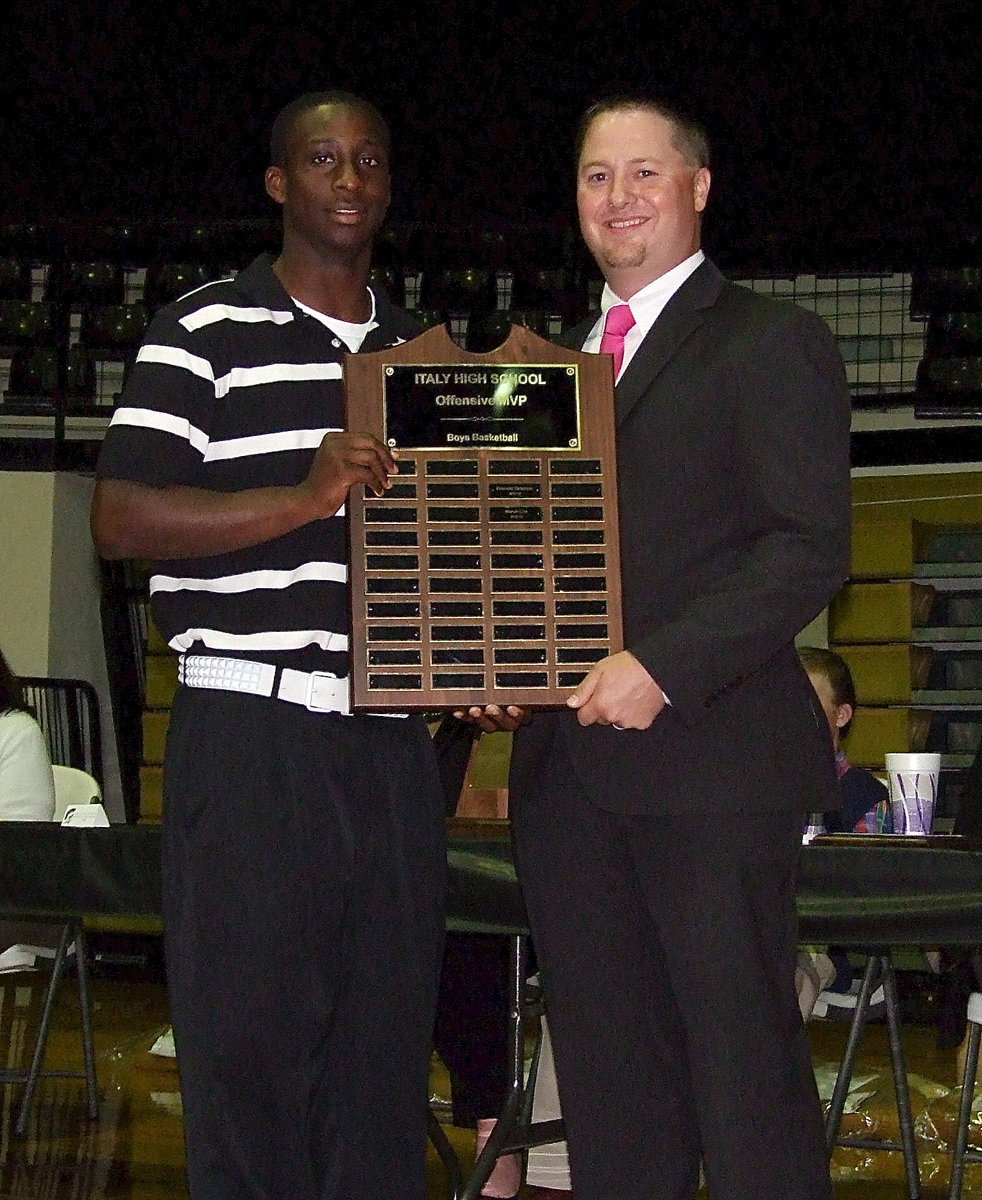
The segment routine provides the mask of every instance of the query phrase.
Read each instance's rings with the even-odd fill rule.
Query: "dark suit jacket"
[[[728,283],[708,260],[675,292],[616,386],[619,495],[625,642],[672,701],[647,731],[619,731],[603,726],[579,727],[573,713],[540,713],[516,736],[511,785],[518,795],[542,771],[552,736],[566,737],[576,772],[596,805],[622,813],[712,809],[718,806],[823,810],[835,804],[836,786],[827,724],[793,648],[793,638],[825,605],[847,576],[851,514],[848,464],[849,400],[841,358],[825,322],[805,310]],[[569,344],[580,348],[596,317],[569,334]]]

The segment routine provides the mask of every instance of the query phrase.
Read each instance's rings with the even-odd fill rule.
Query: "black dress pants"
[[[428,1067],[442,939],[445,860],[442,794],[428,733],[422,720],[318,714],[281,701],[233,693],[180,689],[173,708],[165,774],[164,891],[167,967],[183,1101],[190,1192],[194,1200],[379,1200],[397,1190],[409,1200],[424,1198]]]
[[[556,738],[542,776],[510,796],[517,865],[541,968],[568,1138],[572,1186],[578,1200],[694,1200],[701,1158],[713,1200],[830,1200],[831,1192],[819,1101],[793,983],[797,939],[794,888],[803,816],[793,810],[769,812],[676,813],[627,816],[600,810],[582,793],[561,738]]]
[[[510,1079],[508,1052],[509,992],[509,938],[498,935],[448,932],[446,936],[434,1035],[434,1044],[450,1076],[454,1126],[474,1127],[477,1121],[498,1116],[503,1106]]]

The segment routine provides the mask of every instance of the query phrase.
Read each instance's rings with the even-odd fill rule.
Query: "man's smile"
[[[644,216],[629,218],[617,218],[611,219],[605,222],[606,226],[611,229],[627,229],[637,227],[647,222],[649,218]]]
[[[348,223],[353,223],[362,219],[365,215],[366,209],[358,207],[338,207],[328,210],[332,215]]]

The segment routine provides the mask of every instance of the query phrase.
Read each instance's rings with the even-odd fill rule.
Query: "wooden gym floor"
[[[174,1061],[148,1052],[169,1021],[164,985],[153,971],[116,969],[98,974],[94,981],[96,1043],[101,1104],[98,1122],[86,1120],[83,1081],[46,1079],[40,1084],[25,1141],[16,1140],[14,1126],[22,1085],[0,1085],[0,1200],[87,1200],[105,1197],[115,1200],[181,1200],[188,1195],[184,1179],[180,1097]],[[912,1023],[905,1031],[925,1200],[939,1200],[946,1193],[950,1160],[945,1148],[951,1139],[956,1105],[954,1054],[936,1051],[933,1028]],[[896,1137],[896,1124],[884,1026],[874,1023],[864,1034],[857,1076],[864,1097],[844,1131],[862,1128]],[[882,1200],[907,1196],[902,1161],[898,1153],[837,1150],[833,1162],[836,1200]],[[9,1069],[25,1064],[36,1026],[43,980],[38,974],[0,976],[0,1063]],[[74,977],[61,987],[46,1065],[74,1070],[82,1064]],[[820,1083],[831,1079],[845,1043],[846,1024],[824,1020],[809,1026]],[[444,1200],[447,1185],[439,1162],[430,1151],[430,1199]],[[473,1133],[449,1129],[452,1142],[467,1164],[473,1153]],[[967,1167],[965,1195],[982,1195],[982,1166]],[[443,1068],[435,1059],[430,1094],[444,1097],[449,1089]],[[982,1144],[982,1114],[975,1139]]]

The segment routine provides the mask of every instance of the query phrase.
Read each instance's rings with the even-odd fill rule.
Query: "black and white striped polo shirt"
[[[271,270],[272,260],[264,254],[233,279],[207,284],[162,310],[151,323],[108,430],[98,464],[98,477],[126,479],[159,487],[178,485],[225,491],[296,484],[304,479],[325,432],[344,428],[341,363],[347,348],[326,325],[298,309]],[[346,521],[343,510],[333,518],[312,523],[259,546],[208,557],[154,562],[150,585],[154,619],[174,650],[256,659],[301,669],[347,674],[348,628]],[[362,343],[362,351],[375,351],[414,336],[420,331],[410,317],[375,294],[376,323]]]

